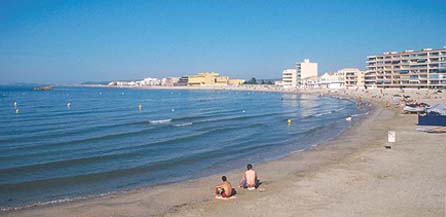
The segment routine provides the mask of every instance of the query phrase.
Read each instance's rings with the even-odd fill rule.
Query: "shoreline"
[[[130,194],[135,193],[149,189],[161,187],[167,187],[171,185],[185,183],[183,182],[197,181],[201,179],[217,175],[214,173],[209,174],[201,175],[190,178],[167,182],[150,184],[129,189],[121,190],[114,190],[108,192],[77,196],[73,197],[69,197],[46,201],[39,201],[21,206],[3,207],[0,210],[0,214],[4,213],[8,214],[9,213],[19,212],[25,210],[30,210],[43,208],[57,206],[61,205],[81,202],[89,200],[99,200],[103,198],[110,197],[118,197],[122,195]],[[348,126],[335,134],[333,137],[317,142],[305,148],[301,148],[276,156],[270,158],[265,160],[259,160],[258,164],[264,164],[273,161],[279,160],[283,158],[287,157],[292,154],[297,153],[303,152],[314,147],[325,143],[330,140],[334,139],[341,135],[350,129],[353,126]],[[363,120],[372,109],[367,109],[365,113],[357,113],[358,120]],[[233,173],[235,169],[224,170],[223,172]]]
[[[166,183],[150,185],[127,190],[115,191],[93,195],[89,195],[71,198],[67,198],[51,201],[33,203],[22,207],[9,207],[0,211],[0,214],[3,213],[7,215],[11,215],[20,214],[21,212],[36,211],[40,209],[50,209],[53,207],[60,207],[93,202],[101,200],[107,200],[108,198],[112,198],[129,196],[133,194],[138,194],[147,193],[147,191],[160,190],[164,190],[167,188],[176,187],[184,185],[187,185],[198,182],[209,182],[209,179],[220,180],[217,178],[213,178],[220,175],[218,174],[212,174],[201,177],[197,177],[192,179],[188,179],[177,182]],[[295,150],[274,159],[260,162],[258,166],[266,165],[272,162],[279,161],[289,158],[293,155],[299,154],[303,154],[319,146],[322,146],[331,141],[336,139],[352,129],[356,125],[367,119],[369,115],[367,114],[356,121],[349,127],[344,130],[340,133],[324,142],[319,144],[314,144],[306,148]],[[228,174],[241,174],[240,169],[234,169],[225,172]],[[376,109],[370,108],[367,113],[372,113]],[[175,207],[176,205],[171,206]]]
[[[134,216],[182,215],[192,213],[199,207],[199,211],[204,210],[204,216],[218,214],[211,211],[222,209],[223,203],[214,200],[211,193],[212,186],[218,182],[220,174],[215,174],[210,176],[174,183],[151,186],[102,196],[55,204],[26,208],[19,210],[5,212],[6,216],[105,216],[115,215]],[[294,181],[309,178],[331,167],[338,165],[350,157],[366,151],[372,147],[385,143],[385,135],[389,127],[382,123],[397,121],[401,119],[395,108],[385,108],[382,104],[384,99],[369,98],[374,106],[366,117],[349,128],[339,135],[323,143],[305,150],[296,150],[279,159],[264,162],[255,166],[266,191],[250,194],[238,189],[237,199],[229,201],[230,206],[240,207],[233,202],[259,195],[277,196],[277,192],[284,191],[284,183],[291,184],[289,180],[283,180],[290,178]],[[232,170],[225,173],[231,182],[236,184],[243,169]],[[355,98],[341,93],[331,95],[337,97]],[[361,136],[367,137],[369,141],[362,142]],[[289,164],[296,165],[296,168],[286,168]],[[408,116],[404,119],[413,118],[413,116]],[[371,129],[377,126],[381,127],[377,129]]]

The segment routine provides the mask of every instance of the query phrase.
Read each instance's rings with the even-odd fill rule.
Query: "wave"
[[[366,113],[361,113],[350,115],[353,117],[358,117],[365,116],[369,114],[369,112],[364,112]]]
[[[27,205],[15,207],[1,207],[0,209],[0,213],[3,212],[19,211],[20,210],[27,209],[35,207],[39,207],[44,206],[53,205],[75,201],[88,199],[93,198],[103,197],[114,193],[116,192],[106,192],[108,193],[103,193],[92,195],[75,197],[71,197],[53,200],[47,201],[40,201]]]
[[[205,131],[181,137],[148,143],[130,147],[128,146],[107,150],[109,154],[105,155],[95,155],[88,157],[71,159],[51,161],[43,162],[35,164],[30,164],[7,168],[1,168],[0,173],[8,174],[17,173],[23,173],[42,170],[43,169],[53,169],[62,168],[66,166],[81,165],[103,161],[135,156],[143,152],[140,152],[147,149],[145,148],[156,146],[173,144],[190,141],[194,139],[215,134],[216,133],[222,133],[236,130],[241,129],[247,129],[260,127],[265,125],[261,124],[252,124],[247,126],[219,128]],[[9,156],[3,160],[12,158]]]
[[[331,114],[338,112],[344,109],[345,108],[337,108],[339,109],[335,109],[328,111],[324,112],[315,114],[313,115],[311,115],[309,116],[318,117]]]
[[[14,137],[10,137],[6,139],[0,141],[0,143],[4,142],[5,143],[16,143],[22,141],[28,141],[34,144],[36,141],[44,139],[49,137],[53,138],[58,137],[65,137],[73,135],[78,135],[84,133],[94,132],[98,132],[99,130],[114,127],[120,127],[131,126],[146,123],[143,121],[131,121],[133,122],[128,122],[113,124],[109,124],[95,125],[88,127],[82,126],[78,126],[71,128],[55,127],[43,129],[32,129],[25,131],[15,132],[17,131],[11,131],[7,132],[15,135]],[[21,147],[33,147],[35,146],[27,146],[24,144],[22,144]],[[32,135],[23,136],[27,133]],[[37,132],[39,134],[33,134]],[[7,147],[13,147],[12,145]],[[39,133],[44,132],[46,133]]]
[[[172,119],[162,119],[158,120],[152,120],[145,122],[146,124],[155,125],[168,123],[172,121]]]
[[[213,107],[211,112],[206,112],[199,114],[191,116],[187,116],[175,118],[173,118],[173,121],[188,121],[190,122],[201,119],[212,117],[223,114],[229,114],[234,112],[241,111],[240,109],[231,109],[227,110],[213,111],[215,110]]]
[[[193,122],[188,122],[186,123],[174,124],[175,127],[180,127],[189,126],[193,124]]]
[[[45,153],[50,154],[47,149],[53,147],[57,147],[59,148],[70,145],[71,146],[78,144],[89,144],[93,142],[98,142],[106,140],[110,140],[116,138],[121,138],[135,136],[149,132],[162,130],[170,126],[166,126],[161,128],[152,128],[133,131],[121,133],[116,133],[98,136],[94,137],[90,137],[82,139],[66,141],[62,142],[51,143],[35,144],[36,145],[19,146],[10,148],[1,152],[0,159],[5,159],[1,156],[7,155],[9,158],[14,157],[24,157],[32,154],[36,154],[36,152],[31,152],[31,150],[38,150],[38,152],[42,151],[43,147]],[[15,152],[20,149],[22,152],[26,151],[27,155],[8,155],[8,153]],[[143,121],[139,123],[144,123]]]

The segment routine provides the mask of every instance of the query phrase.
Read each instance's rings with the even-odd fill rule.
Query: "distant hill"
[[[97,84],[106,85],[112,81],[85,81],[87,82],[82,82],[81,85],[93,85]]]

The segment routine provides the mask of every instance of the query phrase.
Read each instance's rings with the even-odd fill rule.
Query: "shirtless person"
[[[255,170],[252,169],[252,165],[250,164],[247,165],[247,169],[245,172],[243,177],[242,178],[239,183],[239,188],[243,187],[244,188],[253,188],[257,187],[257,174],[256,174]]]
[[[224,198],[228,198],[232,196],[232,186],[230,182],[228,181],[226,176],[222,176],[222,183],[216,186],[215,187],[215,194],[216,196],[220,195]]]

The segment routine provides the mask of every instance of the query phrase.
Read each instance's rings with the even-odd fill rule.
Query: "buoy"
[[[19,114],[21,112],[19,111],[21,110],[17,109],[15,110],[16,114]]]
[[[289,124],[287,125],[291,125],[292,121],[291,119],[288,119],[287,123]]]
[[[15,101],[14,100],[13,105],[16,109],[17,105],[17,102]]]
[[[70,108],[71,107],[71,103],[69,101],[66,106],[68,107],[66,108]]]
[[[346,121],[351,121],[352,119],[352,117],[350,116],[346,118]]]
[[[139,104],[138,107],[139,111],[141,111],[143,107],[142,104]]]
[[[173,108],[170,110],[173,112],[176,110]]]
[[[244,113],[247,111],[243,110],[241,111]]]

